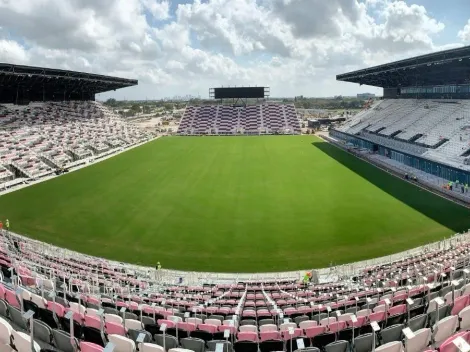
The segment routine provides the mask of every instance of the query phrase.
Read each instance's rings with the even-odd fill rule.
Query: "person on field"
[[[160,262],[157,262],[156,270],[157,268],[157,270],[161,270],[162,267],[161,266]]]
[[[6,219],[5,226],[7,231],[11,230],[10,229],[10,224],[8,219]]]
[[[0,219],[0,232],[3,228],[3,223]]]

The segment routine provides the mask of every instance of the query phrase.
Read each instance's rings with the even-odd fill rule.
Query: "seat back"
[[[394,341],[401,341],[402,337],[402,331],[404,327],[403,324],[398,324],[386,328],[381,331],[380,333],[383,345],[384,344]]]
[[[205,341],[200,339],[194,338],[184,338],[179,342],[181,342],[181,346],[186,349],[191,350],[195,352],[204,352],[205,348]]]
[[[142,333],[145,334],[144,341],[142,342],[152,342],[152,336],[149,332],[144,330],[128,329],[127,334],[128,332],[128,337],[134,341],[137,345],[137,340],[138,336]]]
[[[80,344],[80,351],[83,352],[103,352],[103,347],[93,343],[84,341],[81,341]]]
[[[324,326],[314,326],[312,327],[306,328],[305,331],[306,336],[310,338],[314,338],[316,336],[325,332],[326,332],[326,327]]]
[[[255,332],[249,331],[245,331],[247,332],[239,332],[237,335],[237,340],[240,341],[250,341],[257,342],[258,340],[258,334]]]
[[[142,343],[140,346],[140,352],[165,352],[165,350],[160,346],[153,343]]]
[[[417,331],[424,328],[426,326],[428,317],[426,314],[420,314],[422,315],[414,316],[416,317],[410,319],[408,323],[408,327],[413,331]]]
[[[455,299],[455,301],[451,310],[451,315],[458,315],[460,311],[462,311],[469,303],[469,298],[470,296],[466,295],[465,296],[461,296]]]
[[[31,352],[31,336],[25,333],[13,330],[12,333],[14,343],[15,347],[18,352]],[[34,341],[34,348],[36,352],[40,352],[40,347],[38,343]]]
[[[259,329],[260,333],[261,332],[278,331],[278,329],[277,325],[271,324],[267,324],[260,326]]]
[[[47,307],[47,309],[53,312],[59,317],[63,317],[65,314],[65,307],[59,303],[51,301],[52,302],[48,302]]]
[[[2,318],[0,318],[0,344],[10,344],[11,335],[13,330],[12,326],[7,321]]]
[[[123,325],[121,325],[117,323],[110,322],[106,322],[105,326],[106,332],[107,334],[111,334],[116,335],[126,336],[126,331]]]
[[[101,319],[96,316],[89,315],[85,315],[84,320],[84,326],[92,327],[97,329],[101,330]]]
[[[264,341],[259,344],[259,348],[261,352],[266,352],[283,351],[283,341],[279,340],[267,340],[265,341]]]
[[[85,341],[102,346],[103,347],[105,346],[104,335],[101,330],[91,327],[86,326],[82,328],[83,338]]]
[[[134,352],[136,347],[134,341],[126,337],[119,335],[113,334],[109,334],[108,337],[109,342],[113,343],[115,347],[114,351],[119,352]]]
[[[256,326],[254,325],[243,325],[239,327],[239,331],[242,332],[257,332],[258,330]],[[263,325],[260,329],[264,327]],[[276,329],[277,331],[277,326]]]
[[[461,329],[465,330],[470,329],[470,306],[467,306],[460,311],[458,315],[460,320],[460,329]]]
[[[235,352],[258,352],[258,345],[256,342],[248,341],[238,341],[236,342],[235,342],[233,347],[234,347]]]
[[[52,331],[52,335],[54,339],[55,344],[58,349],[64,352],[75,352],[76,348],[77,345],[78,347],[78,342],[76,338],[72,339],[71,341],[70,335],[64,331],[55,329],[53,330]]]
[[[207,343],[207,351],[215,352],[213,351],[215,351],[218,344],[222,344],[223,346],[223,352],[231,352],[232,350],[232,345],[230,341],[222,340],[212,340]]]
[[[345,352],[349,351],[349,342],[347,341],[343,341],[339,340],[331,343],[325,346],[325,351],[328,352]]]
[[[401,342],[395,341],[394,342],[390,342],[386,344],[380,346],[374,351],[379,352],[404,352],[403,345]]]
[[[52,343],[51,342],[52,334],[52,329],[43,322],[35,319],[33,321],[33,330],[34,338],[38,340],[42,341],[48,344]]]
[[[158,345],[166,348],[167,351],[172,348],[176,348],[178,347],[178,343],[177,339],[173,336],[165,335],[165,338],[164,335],[158,334],[160,335],[155,335],[155,340],[157,344]]]
[[[139,320],[129,319],[125,319],[125,325],[127,329],[131,329],[142,330],[143,328],[143,324]]]
[[[301,321],[299,324],[299,328],[303,329],[304,330],[311,327],[317,326],[319,324],[316,321],[308,320],[304,321]]]
[[[105,313],[105,321],[107,322],[111,322],[119,324],[122,324],[123,320],[119,315],[111,314],[109,314]]]
[[[431,329],[427,328],[423,328],[414,332],[414,337],[409,339],[405,337],[405,340],[406,352],[418,352],[425,351],[429,345],[431,340]]]
[[[9,304],[8,309],[12,322],[20,328],[24,330],[28,330],[28,326],[26,320],[24,319],[20,310],[10,305]]]
[[[372,350],[373,344],[373,337],[372,333],[367,334],[361,335],[356,338],[355,339],[354,344],[354,348],[355,352],[369,352]]]
[[[454,334],[458,326],[458,316],[450,316],[442,319],[437,322],[433,330],[434,331],[433,335],[433,339],[435,342],[435,347],[439,347],[442,342],[453,334]]]

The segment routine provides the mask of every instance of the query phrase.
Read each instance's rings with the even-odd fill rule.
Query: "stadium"
[[[7,351],[162,352],[266,352],[304,350],[312,352],[381,352],[468,351],[470,339],[470,237],[469,183],[470,169],[470,47],[462,47],[338,75],[336,80],[384,88],[383,99],[369,100],[361,111],[331,125],[328,132],[305,134],[293,103],[271,102],[269,87],[223,87],[210,89],[211,104],[186,106],[174,136],[143,129],[94,99],[96,94],[137,85],[138,81],[86,73],[0,63],[0,216],[1,222],[0,349]]]

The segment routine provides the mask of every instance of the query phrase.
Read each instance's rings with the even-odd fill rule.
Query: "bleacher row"
[[[34,241],[4,233],[0,240],[0,265],[1,269],[0,308],[0,350],[10,351],[13,345],[18,352],[24,352],[30,341],[31,330],[38,348],[45,350],[100,352],[111,341],[115,352],[146,352],[181,351],[266,352],[301,350],[333,352],[407,351],[416,352],[437,350],[441,352],[457,352],[452,341],[459,336],[470,342],[470,290],[469,275],[470,243],[462,242],[448,248],[430,250],[401,260],[361,269],[354,277],[338,279],[334,282],[304,285],[294,282],[278,281],[224,284],[175,285],[164,280],[164,272],[85,256],[64,256],[64,252],[50,250]],[[29,311],[35,312],[31,321],[27,321]]]
[[[0,107],[0,182],[5,182],[15,178],[15,168],[28,177],[35,178],[52,173],[56,168],[65,167],[74,161],[101,154],[118,147],[134,144],[146,139],[145,134],[115,115],[103,105],[97,102],[72,102],[63,102],[33,103],[27,106],[7,105]]]
[[[377,102],[345,122],[338,130],[347,133],[364,137],[373,141],[379,139],[381,144],[385,143],[405,152],[438,160],[449,160],[464,165],[465,154],[470,148],[470,100],[461,100],[391,99]]]
[[[284,104],[264,104],[260,105],[238,106],[219,105],[197,106],[187,106],[178,129],[178,134],[183,135],[196,135],[209,134],[224,135],[247,134],[300,134],[300,123],[297,118],[294,105]]]

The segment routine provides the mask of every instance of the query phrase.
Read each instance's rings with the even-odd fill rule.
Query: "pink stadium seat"
[[[208,324],[200,324],[198,327],[199,330],[206,331],[213,334],[217,332],[218,328],[216,325]]]
[[[264,332],[260,332],[260,339],[262,343],[262,341],[271,340],[276,340],[281,339],[281,335],[279,331],[268,331]]]
[[[20,309],[21,307],[17,298],[15,292],[8,290],[5,291],[5,296],[7,303],[16,308]]]
[[[187,322],[183,322],[178,324],[178,328],[183,330],[189,332],[195,331],[197,328],[196,324]]]
[[[456,298],[451,311],[451,315],[458,315],[459,312],[468,305],[469,305],[469,295],[464,295],[466,296],[461,296],[457,298]]]
[[[346,327],[346,322],[342,321],[338,321],[340,322],[336,322],[330,323],[328,331],[329,330],[331,332],[336,332],[342,330]]]
[[[388,312],[389,316],[397,315],[398,314],[402,314],[406,312],[407,311],[407,307],[406,304],[399,304],[401,305],[394,306],[389,308]]]
[[[377,322],[381,322],[381,321],[385,320],[386,315],[385,311],[381,311],[372,313],[368,316],[368,320],[371,322],[373,321]]]
[[[299,328],[295,328],[294,330],[294,334],[292,335],[289,334],[289,331],[282,331],[282,339],[284,340],[288,340],[292,338],[296,338],[302,336],[303,332],[303,330]]]
[[[258,342],[258,334],[254,332],[239,332],[237,335],[237,340],[240,341],[249,341]]]
[[[176,324],[173,321],[164,319],[159,319],[157,322],[160,327],[162,324],[166,324],[167,328],[174,328]]]
[[[124,326],[121,325],[116,323],[110,322],[106,322],[105,325],[106,332],[109,336],[109,334],[113,334],[117,335],[126,336],[127,334],[125,329]]]
[[[104,348],[96,344],[89,342],[81,341],[80,344],[80,351],[83,352],[102,352]]]
[[[101,330],[101,323],[100,319],[94,316],[92,316],[86,315],[84,318],[84,325],[90,327],[97,328],[95,329]]]
[[[65,307],[58,303],[57,302],[49,301],[47,304],[47,309],[53,312],[55,312],[58,317],[63,317],[65,314]]]
[[[237,328],[234,326],[233,326],[222,325],[218,327],[218,331],[220,332],[224,332],[225,330],[229,330],[230,332],[230,334],[236,334],[237,332]]]
[[[326,326],[316,326],[312,327],[305,329],[305,335],[310,338],[312,338],[320,334],[325,333],[327,329]]]

